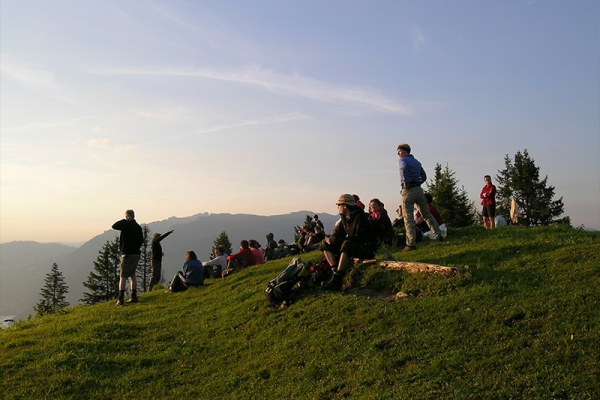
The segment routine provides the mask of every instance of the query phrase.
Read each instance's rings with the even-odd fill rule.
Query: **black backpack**
[[[311,263],[305,263],[299,258],[294,258],[286,268],[276,277],[267,283],[264,293],[266,298],[270,305],[277,307],[283,304],[288,305],[292,302],[295,296],[309,281],[311,276],[310,271]]]

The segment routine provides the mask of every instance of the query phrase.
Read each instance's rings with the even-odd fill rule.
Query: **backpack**
[[[267,283],[264,293],[267,300],[270,305],[277,307],[283,304],[290,304],[293,300],[295,296],[308,282],[310,278],[310,263],[306,264],[299,258],[294,258],[286,268],[276,277]]]
[[[320,286],[322,282],[327,281],[331,276],[333,272],[332,268],[323,256],[320,261],[315,265],[310,266],[310,278],[313,284]]]

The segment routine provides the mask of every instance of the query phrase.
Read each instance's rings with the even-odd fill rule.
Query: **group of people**
[[[310,226],[303,227],[299,233],[300,237],[296,244],[301,251],[321,250],[325,259],[334,271],[330,279],[322,284],[325,289],[341,289],[344,274],[350,269],[353,258],[371,259],[381,244],[391,244],[395,235],[394,226],[403,226],[405,233],[405,243],[403,251],[416,251],[417,230],[424,232],[431,239],[444,242],[446,230],[440,214],[432,204],[432,197],[423,191],[421,185],[427,181],[427,175],[421,164],[411,153],[411,147],[404,142],[397,146],[401,189],[401,204],[397,211],[399,217],[393,224],[383,204],[378,198],[370,200],[367,212],[358,195],[342,194],[336,203],[340,217],[330,235],[326,235],[324,227],[318,216],[314,216]],[[191,286],[203,284],[205,278],[225,277],[235,271],[290,254],[285,241],[275,242],[273,233],[268,233],[264,253],[256,240],[241,240],[239,252],[227,256],[222,246],[216,246],[213,260],[202,263],[193,251],[188,251],[183,268],[171,281],[168,291],[179,291]],[[118,306],[124,305],[124,296],[127,279],[129,279],[132,295],[128,302],[137,302],[135,271],[140,257],[140,248],[143,241],[142,229],[135,220],[133,210],[127,210],[124,219],[115,223],[112,228],[120,231],[120,250],[121,256]],[[481,193],[484,228],[495,227],[495,187],[491,182],[491,177],[486,174],[484,187]],[[161,241],[174,231],[163,234],[154,234],[152,242],[152,276],[149,287],[159,283],[162,258]]]

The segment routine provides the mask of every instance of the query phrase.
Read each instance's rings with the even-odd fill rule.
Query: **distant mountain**
[[[35,242],[15,242],[0,244],[0,312],[5,315],[16,315],[16,320],[25,319],[30,314],[34,314],[32,308],[40,299],[39,293],[50,270],[52,263],[56,262],[64,276],[69,290],[67,298],[71,305],[76,305],[83,296],[84,284],[103,245],[119,235],[118,231],[108,230],[86,242],[78,248],[56,244],[43,244]],[[276,240],[283,239],[290,244],[293,240],[293,227],[303,224],[307,214],[313,217],[314,213],[307,211],[301,211],[288,214],[271,216],[263,216],[244,214],[213,214],[203,213],[183,218],[172,217],[166,220],[147,223],[152,233],[163,233],[174,228],[174,233],[162,241],[164,254],[163,265],[165,279],[170,279],[183,264],[186,251],[194,250],[202,261],[208,260],[214,241],[222,231],[226,232],[232,244],[233,251],[237,251],[240,241],[244,239],[255,239],[264,247],[266,234],[272,232]],[[330,214],[319,214],[320,220],[324,223],[326,232],[330,233],[338,217]]]
[[[45,244],[29,241],[17,241],[0,245],[0,309],[2,314],[16,315],[15,319],[25,319],[30,314],[35,314],[31,308],[40,300],[39,293],[44,284],[45,277],[51,270],[52,263],[56,262],[60,268],[67,256],[77,249],[76,248],[54,243]]]

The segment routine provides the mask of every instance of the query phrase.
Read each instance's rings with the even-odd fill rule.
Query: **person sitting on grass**
[[[199,286],[204,284],[204,276],[202,262],[197,257],[196,253],[193,251],[188,251],[186,254],[186,260],[183,266],[183,271],[178,271],[173,278],[166,292],[178,292],[186,290],[191,286]]]
[[[255,263],[254,265],[264,264],[265,262],[265,258],[263,253],[261,249],[259,248],[261,247],[259,243],[255,240],[249,240],[249,246],[255,257]]]
[[[342,194],[338,199],[336,204],[340,215],[340,220],[336,224],[330,237],[325,238],[321,243],[320,248],[323,252],[324,256],[327,261],[333,268],[333,275],[328,281],[322,284],[322,288],[330,290],[341,290],[343,282],[343,277],[350,267],[354,258],[370,259],[374,258],[377,244],[377,240],[372,232],[372,228],[367,215],[357,204],[354,198],[351,194]]]
[[[228,275],[240,269],[255,265],[256,260],[254,255],[252,251],[249,247],[249,242],[246,240],[242,240],[240,243],[240,249],[238,252],[227,257],[228,265],[227,263],[227,268],[222,274],[223,278]]]
[[[222,272],[226,270],[227,266],[227,261],[224,247],[221,245],[215,246],[214,252],[215,258],[209,261],[201,263],[204,268],[204,277],[206,278],[210,277],[217,278],[222,276]]]

